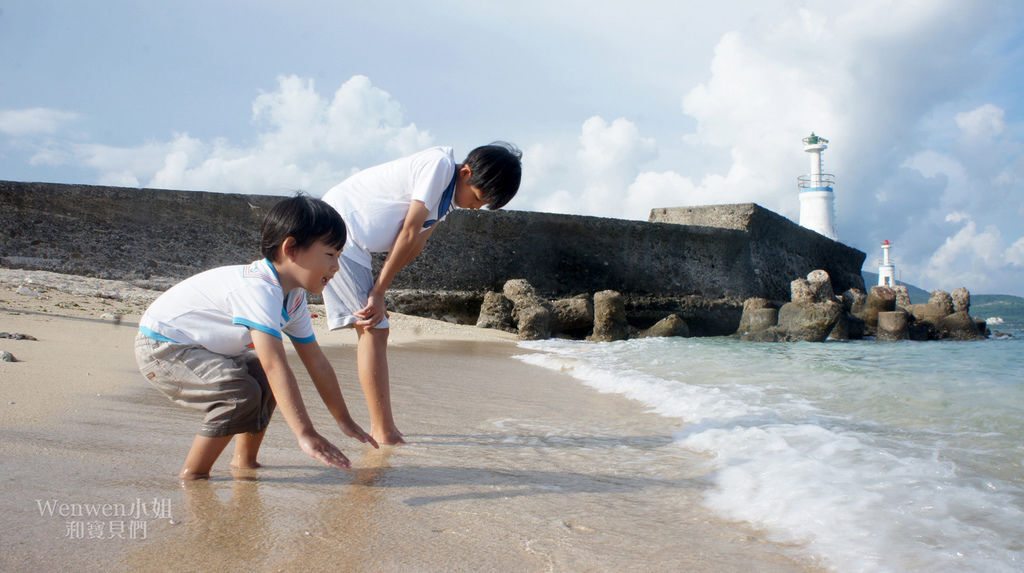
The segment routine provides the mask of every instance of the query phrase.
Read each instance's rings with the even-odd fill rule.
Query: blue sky
[[[865,269],[876,270],[882,240],[891,240],[900,278],[927,289],[966,287],[975,293],[1024,293],[1024,3],[948,0],[831,2],[788,0],[709,2],[658,1],[376,2],[182,0],[177,2],[0,0],[0,179],[279,194],[302,188],[316,196],[358,169],[431,145],[453,145],[458,156],[495,139],[512,141],[524,150],[524,187],[508,208],[641,219],[654,207],[754,202],[795,220],[800,216],[796,178],[810,170],[800,140],[812,130],[830,139],[824,170],[836,175],[836,223],[841,240],[868,253]]]

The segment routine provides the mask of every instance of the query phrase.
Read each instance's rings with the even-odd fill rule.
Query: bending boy
[[[359,378],[369,407],[371,435],[381,444],[405,443],[392,414],[386,346],[389,333],[385,294],[397,273],[419,255],[436,226],[455,207],[500,209],[517,194],[521,178],[521,152],[512,145],[498,142],[474,149],[462,163],[456,163],[451,147],[436,147],[396,160],[360,171],[328,191],[322,198],[340,213],[347,223],[349,234],[340,261],[340,269],[323,292],[330,330],[354,327],[358,335],[357,356]],[[388,252],[377,278],[373,278],[371,253]]]
[[[320,293],[338,269],[338,258],[346,239],[346,226],[337,212],[321,200],[300,195],[278,202],[267,214],[262,227],[260,248],[265,258],[246,265],[220,267],[192,276],[163,293],[144,313],[136,340],[136,358],[141,371],[159,391],[178,404],[207,412],[181,470],[181,479],[206,479],[214,463],[233,436],[235,440],[233,467],[258,468],[257,454],[274,408],[278,404],[302,451],[328,465],[348,469],[349,461],[339,449],[314,430],[286,356],[281,333],[289,335],[321,398],[345,435],[378,446],[351,418],[342,395],[335,372],[316,341],[306,300],[306,291]]]

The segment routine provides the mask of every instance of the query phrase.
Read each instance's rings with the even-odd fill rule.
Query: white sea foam
[[[717,388],[708,389],[680,384],[638,372],[619,372],[598,366],[583,359],[578,359],[562,351],[552,354],[533,354],[517,356],[523,361],[567,373],[602,392],[619,393],[649,406],[655,413],[680,418],[685,421],[697,422],[707,417],[724,418],[738,417],[749,413],[751,409],[747,404],[726,395]]]
[[[756,344],[724,339],[638,340],[604,344],[558,341],[521,344],[543,352],[519,356],[527,362],[566,372],[600,391],[619,393],[681,422],[674,446],[709,454],[708,470],[713,482],[705,503],[725,519],[749,522],[773,541],[797,545],[820,562],[839,571],[1020,571],[1024,566],[1024,422],[1019,414],[1024,410],[1024,353],[1019,339],[978,343]]]
[[[974,480],[961,478],[955,464],[936,453],[931,457],[916,457],[912,453],[877,443],[871,436],[850,432],[839,432],[811,424],[782,424],[773,426],[712,429],[680,433],[680,446],[714,454],[715,488],[707,497],[707,504],[728,519],[750,522],[765,528],[773,541],[804,543],[810,551],[841,571],[895,571],[918,570],[943,571],[1012,571],[1024,554],[1003,536],[1019,530],[1024,517],[1011,494],[999,492],[993,484],[981,487]]]

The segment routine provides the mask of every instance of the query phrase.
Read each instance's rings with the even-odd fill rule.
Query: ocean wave
[[[1017,341],[991,344],[814,344],[757,345],[726,339],[648,339],[599,344],[573,341],[545,341],[520,345],[539,352],[518,356],[524,361],[567,373],[599,391],[617,393],[644,404],[653,412],[680,420],[672,447],[705,453],[710,484],[705,504],[725,519],[749,522],[774,542],[801,547],[818,562],[841,571],[1018,571],[1024,563],[1024,456],[1021,449],[1022,362]]]

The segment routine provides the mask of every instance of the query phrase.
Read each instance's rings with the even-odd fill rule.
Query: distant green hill
[[[1009,295],[991,295],[971,293],[971,301],[970,314],[978,318],[987,319],[991,317],[1000,317],[1007,323],[1020,327],[1024,327],[1024,297]],[[930,292],[915,286],[904,283],[907,288],[912,303],[927,303],[930,297]],[[862,271],[866,287],[869,291],[871,286],[877,285],[878,279],[877,273]]]
[[[1024,298],[1010,295],[971,295],[970,315],[982,318],[999,317],[1004,319],[1006,323],[1020,327],[1024,327]]]

